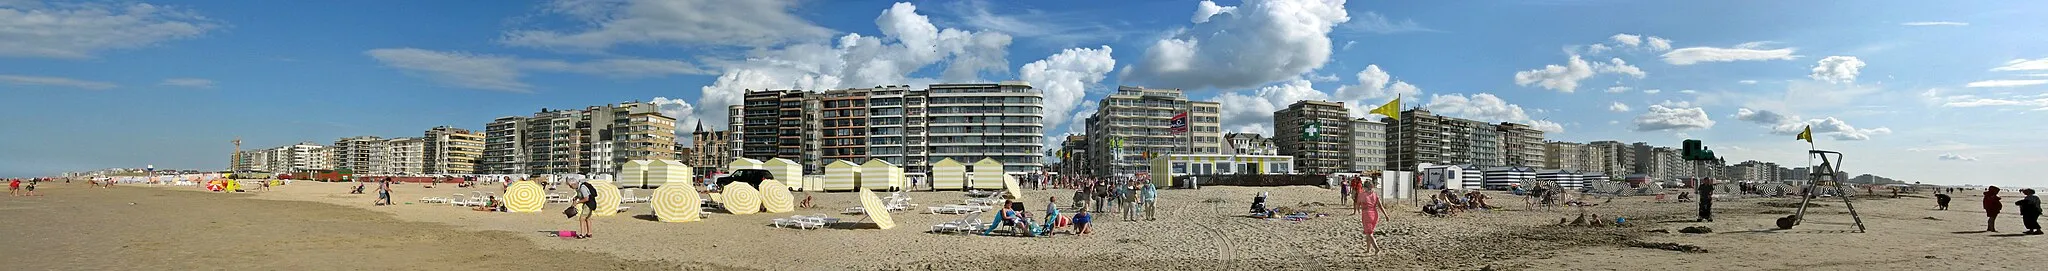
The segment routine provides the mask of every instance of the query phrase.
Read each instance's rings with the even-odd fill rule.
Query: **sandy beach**
[[[1984,233],[1976,196],[1958,196],[1951,211],[1936,211],[1925,194],[1893,198],[1857,198],[1856,205],[1870,231],[1856,234],[1840,201],[1817,200],[1806,224],[1791,230],[1772,230],[1771,221],[1794,209],[1763,205],[1792,199],[1724,199],[1716,202],[1717,222],[1695,223],[1693,203],[1659,203],[1648,197],[1623,197],[1585,211],[1607,218],[1625,216],[1631,223],[1620,227],[1557,226],[1558,220],[1577,217],[1577,210],[1527,211],[1520,198],[1497,194],[1493,204],[1507,208],[1442,218],[1422,216],[1402,199],[1381,227],[1381,254],[1366,254],[1355,213],[1335,204],[1336,192],[1318,187],[1206,187],[1200,190],[1161,190],[1159,220],[1124,222],[1112,213],[1099,214],[1094,234],[1029,237],[950,235],[925,232],[930,225],[962,216],[908,211],[892,214],[899,227],[887,230],[867,228],[807,230],[771,227],[768,220],[796,214],[827,214],[851,221],[862,215],[841,215],[839,210],[857,205],[854,193],[814,193],[819,208],[781,214],[710,214],[705,221],[681,223],[654,222],[644,202],[619,215],[593,219],[595,239],[565,240],[541,233],[576,227],[558,213],[567,204],[550,202],[541,213],[479,212],[443,204],[371,205],[372,194],[345,194],[353,184],[300,182],[259,192],[230,194],[203,192],[195,188],[128,186],[97,190],[80,185],[46,185],[49,196],[0,198],[0,216],[5,216],[0,260],[21,270],[248,269],[558,269],[569,266],[598,266],[602,269],[926,270],[949,269],[1029,270],[1074,269],[1202,270],[1237,269],[1316,270],[1396,269],[1511,270],[1858,270],[1870,269],[2013,270],[2048,256],[2048,237],[2019,235],[2019,218],[2009,206],[1997,233]],[[1266,220],[1243,217],[1254,194],[1270,192],[1270,206],[1317,210],[1330,216],[1302,221]],[[502,193],[497,186],[469,188],[394,186],[397,201],[478,191]],[[958,204],[964,197],[961,192],[911,192],[915,203],[926,206]],[[1026,206],[1041,212],[1047,197],[1059,197],[1064,207],[1072,190],[1029,190]],[[1711,226],[1711,234],[1677,233],[1686,226]],[[1691,253],[1650,247],[1696,245]]]

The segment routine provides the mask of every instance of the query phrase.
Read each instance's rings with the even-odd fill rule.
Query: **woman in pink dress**
[[[1369,249],[1369,253],[1377,254],[1377,247],[1374,232],[1381,219],[1381,214],[1384,210],[1380,203],[1380,197],[1374,189],[1377,185],[1369,184],[1360,180],[1360,182],[1353,182],[1351,189],[1355,198],[1354,201],[1361,216],[1361,222]]]

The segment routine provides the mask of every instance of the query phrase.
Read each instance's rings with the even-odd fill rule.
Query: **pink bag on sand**
[[[557,237],[565,238],[566,239],[570,238],[574,238],[579,235],[574,231],[567,230],[563,230],[556,233]]]

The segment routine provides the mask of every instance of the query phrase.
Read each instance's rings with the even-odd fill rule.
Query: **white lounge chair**
[[[446,201],[452,206],[465,206],[469,200],[467,197],[461,194],[454,194]]]
[[[559,203],[570,202],[571,200],[559,192],[546,194],[545,197],[546,202],[555,203]]]
[[[982,230],[985,224],[980,218],[983,212],[977,211],[967,213],[957,220],[949,221],[932,226],[931,232],[938,233],[978,232]]]

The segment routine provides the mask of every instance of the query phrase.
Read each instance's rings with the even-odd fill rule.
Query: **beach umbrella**
[[[682,222],[699,221],[702,217],[701,211],[702,201],[694,187],[683,185],[664,185],[654,190],[650,204],[656,215],[661,222]]]
[[[794,209],[794,200],[793,196],[788,188],[780,182],[772,181],[762,182],[761,189],[763,209],[767,212],[772,213],[781,213],[792,212]]]
[[[1004,174],[1002,177],[1002,182],[1007,193],[1010,199],[1017,199],[1019,200],[1024,199],[1024,195],[1022,194],[1022,190],[1019,185],[1019,181],[1015,177]]]
[[[883,201],[870,190],[864,188],[858,190],[863,209],[869,220],[873,222],[881,229],[890,229],[895,226],[894,222],[889,216],[887,209]]]
[[[506,208],[510,212],[527,213],[538,212],[542,209],[545,202],[544,190],[541,186],[534,182],[528,181],[519,181],[509,186],[503,198]]]
[[[615,214],[620,204],[620,195],[619,188],[610,182],[598,181],[589,181],[597,193],[597,207],[593,212],[593,216],[610,216]]]
[[[727,184],[723,190],[724,204],[726,210],[733,214],[751,214],[760,212],[762,203],[761,192],[744,182],[735,182]]]

